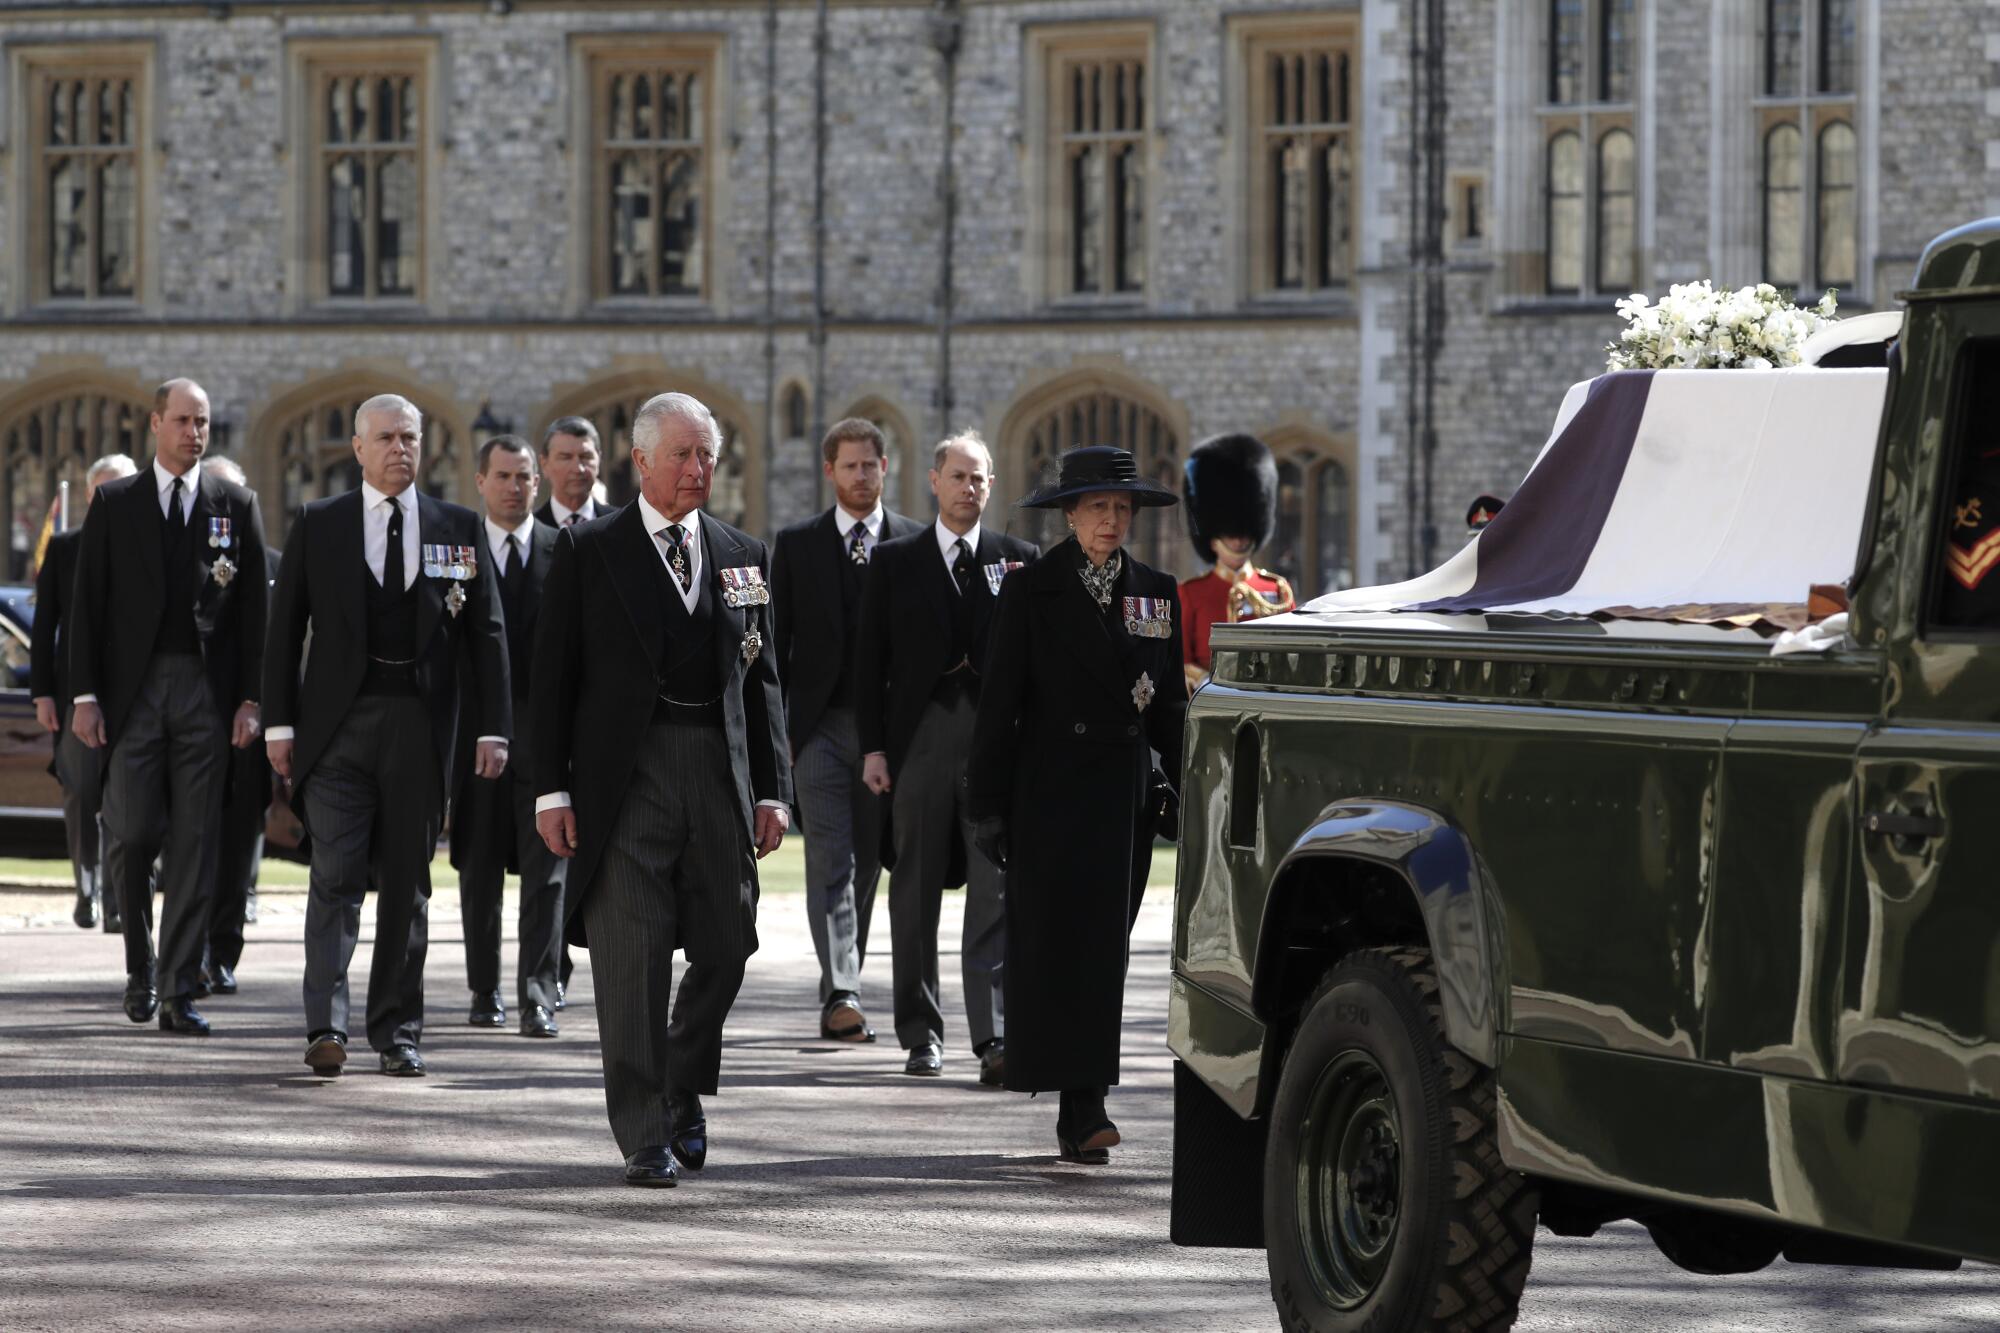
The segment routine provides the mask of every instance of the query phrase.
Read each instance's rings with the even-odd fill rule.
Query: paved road
[[[539,1043],[465,1027],[456,901],[441,889],[433,916],[431,1078],[401,1082],[366,1073],[321,1083],[304,1071],[296,1012],[302,899],[268,894],[241,972],[243,994],[207,1003],[219,1033],[202,1043],[131,1026],[116,1009],[122,966],[113,940],[69,927],[61,898],[0,897],[0,1329],[671,1327],[695,1329],[1257,1329],[1274,1327],[1260,1253],[1177,1250],[1166,1241],[1170,1092],[1163,1038],[1167,902],[1158,896],[1141,919],[1127,1019],[1127,1081],[1112,1104],[1128,1142],[1109,1169],[1089,1171],[1053,1161],[1053,1105],[977,1088],[970,1056],[954,1050],[943,1081],[905,1079],[893,1044],[841,1049],[812,1039],[812,964],[795,894],[766,898],[764,941],[731,1024],[722,1095],[709,1103],[714,1140],[707,1176],[668,1193],[624,1188],[604,1121],[589,972],[581,966],[560,1041]],[[1660,1260],[1640,1231],[1621,1227],[1586,1243],[1541,1236],[1521,1329],[1989,1329],[2000,1325],[2000,1273],[1896,1274],[1782,1266],[1745,1280],[1696,1280]]]

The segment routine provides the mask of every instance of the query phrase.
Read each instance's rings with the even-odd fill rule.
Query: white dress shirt
[[[178,478],[160,464],[157,455],[151,467],[163,520],[169,516],[173,484]],[[181,500],[182,520],[184,524],[192,519],[192,509],[195,490],[199,483],[200,464],[197,460],[179,480],[184,482]],[[98,703],[98,697],[94,693],[74,696],[73,703]]]
[[[962,540],[966,543],[970,558],[976,562],[981,534],[981,525],[977,522],[961,537],[949,529],[940,518],[934,522],[934,532],[948,573],[951,573],[956,558],[955,549],[957,543]],[[953,584],[955,589],[956,583],[954,575]]]
[[[370,573],[378,584],[383,583],[388,543],[388,529],[392,502],[403,510],[402,536],[404,587],[412,587],[421,573],[420,551],[421,537],[417,507],[417,493],[414,485],[392,498],[364,480],[361,486],[363,513],[364,558]],[[264,732],[265,741],[288,741],[295,739],[295,727],[275,725]],[[476,742],[495,742],[504,746],[509,742],[504,736],[478,736]]]
[[[518,542],[520,562],[525,569],[532,547],[532,534],[536,521],[531,514],[517,528],[509,529],[497,524],[490,516],[483,520],[493,558],[495,575],[499,576],[506,568],[510,537]]]
[[[864,527],[863,547],[871,559],[875,547],[881,538],[884,520],[884,509],[879,503],[869,514],[856,516],[837,504],[835,521],[844,554],[852,542],[853,531],[857,524]]]
[[[641,495],[636,501],[643,525],[653,538],[654,549],[669,573],[669,579],[681,597],[688,611],[692,614],[699,596],[705,563],[699,510],[691,511],[677,520],[670,520]],[[687,530],[687,545],[691,576],[688,588],[682,590],[672,574],[665,531],[676,521]],[[569,807],[572,803],[570,794],[567,790],[539,795],[534,810],[538,815],[546,810]],[[758,807],[784,807],[785,802],[766,799],[756,802]]]
[[[551,495],[549,503],[554,524],[558,528],[572,525],[572,521],[579,522],[588,521],[601,515],[594,498],[588,499],[583,507],[572,510]]]

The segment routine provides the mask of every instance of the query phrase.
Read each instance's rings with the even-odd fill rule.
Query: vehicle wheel
[[[1306,1006],[1284,1063],[1272,1111],[1264,1169],[1265,1237],[1273,1294],[1284,1328],[1300,1333],[1507,1329],[1513,1324],[1531,1260],[1538,1195],[1526,1178],[1501,1164],[1495,1132],[1495,1084],[1491,1073],[1445,1043],[1437,983],[1427,949],[1358,950],[1338,963]]]
[[[1661,1253],[1682,1269],[1706,1276],[1740,1275],[1760,1271],[1775,1261],[1784,1246],[1782,1236],[1772,1228],[1723,1216],[1687,1214],[1653,1219],[1645,1225]]]

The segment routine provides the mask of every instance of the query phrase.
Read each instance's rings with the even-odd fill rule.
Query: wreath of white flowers
[[[1818,303],[1810,307],[1795,305],[1788,296],[1769,284],[1720,291],[1705,281],[1675,285],[1656,305],[1642,292],[1617,301],[1616,310],[1628,324],[1617,341],[1607,344],[1607,369],[1772,369],[1798,365],[1805,340],[1834,320],[1835,292],[1829,288]]]

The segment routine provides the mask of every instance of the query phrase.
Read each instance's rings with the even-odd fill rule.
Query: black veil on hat
[[[1090,493],[1108,491],[1130,493],[1136,507],[1170,506],[1179,503],[1179,497],[1170,490],[1140,475],[1132,452],[1115,446],[1095,445],[1071,449],[1061,456],[1059,476],[1056,480],[1035,490],[1017,502],[1021,508],[1055,508],[1065,499]]]
[[[1254,548],[1263,546],[1273,535],[1277,522],[1278,482],[1277,466],[1267,446],[1250,434],[1226,433],[1204,440],[1191,451],[1185,464],[1186,515],[1190,537],[1203,562],[1215,560],[1213,542],[1222,535],[1248,536]]]

